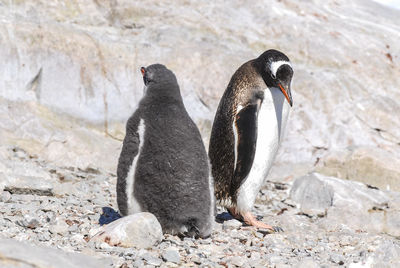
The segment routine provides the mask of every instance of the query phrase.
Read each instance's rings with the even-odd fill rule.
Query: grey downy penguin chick
[[[117,201],[120,212],[123,216],[139,212],[151,212],[158,218],[164,233],[185,235],[193,237],[206,237],[211,234],[214,217],[214,196],[213,183],[207,155],[199,130],[189,116],[184,106],[178,84],[175,75],[163,65],[155,64],[141,69],[145,86],[145,95],[141,100],[137,109],[129,119],[126,126],[126,134],[119,160],[117,174]]]
[[[244,220],[246,224],[275,231],[281,231],[280,227],[273,227],[257,220],[251,213],[256,197],[268,174],[284,133],[290,108],[292,106],[291,83],[293,72],[291,64],[287,56],[276,50],[268,50],[258,57],[243,64],[233,75],[219,103],[212,129],[209,148],[209,153],[215,185],[215,194],[219,203],[227,207],[231,214],[236,217]]]

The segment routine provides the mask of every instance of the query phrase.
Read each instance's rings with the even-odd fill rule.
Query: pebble
[[[109,243],[103,242],[99,242],[101,243],[96,243],[95,246],[97,249],[110,249],[113,247],[108,244]]]
[[[274,264],[278,264],[282,263],[283,259],[281,256],[275,255],[273,255],[269,257],[269,261]]]
[[[229,259],[229,263],[230,263],[238,267],[243,267],[245,263],[246,259],[246,257],[242,256],[235,256]]]
[[[49,241],[51,238],[51,236],[49,232],[47,231],[44,232],[39,234],[38,235],[37,237],[39,241]]]
[[[162,260],[160,258],[156,257],[153,256],[148,253],[147,253],[142,256],[142,257],[146,262],[147,264],[156,266],[160,266],[162,264]]]
[[[253,261],[256,261],[260,259],[261,259],[261,254],[259,252],[255,251],[253,252],[251,252],[251,257],[249,258]]]
[[[307,258],[300,261],[300,263],[295,267],[301,268],[305,267],[310,268],[319,268],[319,265],[311,258]]]
[[[162,257],[164,261],[169,262],[176,263],[180,263],[180,255],[178,249],[172,247],[167,249],[162,253]]]
[[[16,223],[21,226],[24,227],[32,229],[38,228],[40,224],[39,222],[36,218],[32,218],[28,216],[21,220],[18,220]]]
[[[344,263],[344,257],[341,255],[333,253],[331,253],[330,258],[330,260],[334,263],[339,265],[343,265]]]
[[[133,262],[133,267],[144,267],[145,265],[143,260],[142,259],[138,259]],[[125,267],[127,268],[130,266]]]
[[[68,224],[63,220],[57,220],[56,223],[50,226],[49,231],[54,234],[58,234],[62,235],[68,232],[68,228],[69,228]]]
[[[7,191],[3,191],[1,194],[0,198],[1,202],[7,203],[8,202],[11,200],[11,193]]]
[[[68,227],[68,232],[73,233],[77,232],[79,230],[78,225],[75,224]]]
[[[338,238],[334,236],[329,236],[328,239],[328,241],[334,243],[338,241]]]
[[[278,262],[280,263],[277,263],[273,266],[276,268],[291,268],[292,266],[282,262]]]
[[[226,230],[239,229],[242,225],[243,224],[239,221],[235,219],[231,219],[231,220],[224,221],[222,226],[223,230]]]
[[[192,254],[194,255],[188,255],[188,257],[187,258],[192,262],[196,264],[201,264],[203,262],[202,258],[201,258],[196,254]]]

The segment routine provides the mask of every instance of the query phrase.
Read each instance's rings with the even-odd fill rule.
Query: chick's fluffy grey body
[[[117,199],[120,212],[124,215],[141,211],[147,211],[153,213],[161,223],[164,232],[176,234],[177,233],[205,237],[211,233],[214,207],[213,188],[207,155],[198,129],[189,116],[184,106],[178,85],[174,74],[162,65],[157,64],[146,67],[145,83],[147,83],[146,93],[140,103],[138,108],[128,121],[123,146],[118,165]],[[132,192],[129,192],[129,173],[133,174]],[[131,170],[134,164],[136,170]]]

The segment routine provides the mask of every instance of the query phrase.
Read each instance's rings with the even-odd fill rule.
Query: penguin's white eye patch
[[[276,74],[278,69],[283,65],[285,65],[285,64],[290,66],[291,67],[292,67],[290,62],[288,61],[275,61],[277,62],[272,62],[270,66],[271,73],[274,79],[275,77],[276,79]]]

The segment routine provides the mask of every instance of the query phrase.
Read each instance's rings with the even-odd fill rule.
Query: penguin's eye
[[[288,65],[286,64],[279,67],[276,73],[276,79],[281,80],[279,81],[283,81],[290,80],[291,79],[293,75],[293,71],[291,67]]]
[[[281,60],[277,61],[275,61],[270,64],[270,72],[273,79],[279,78],[278,75],[278,70],[279,72],[281,68],[290,68],[291,70],[291,65],[289,61]]]

